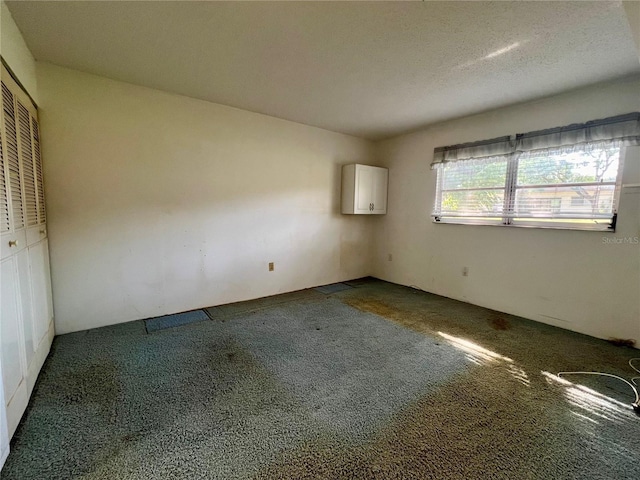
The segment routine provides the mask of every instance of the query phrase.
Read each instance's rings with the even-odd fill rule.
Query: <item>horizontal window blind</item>
[[[615,191],[620,159],[620,146],[614,142],[607,146],[602,145],[597,149],[576,149],[572,152],[561,152],[535,151],[523,153],[519,156],[514,208],[510,215],[515,218],[584,219],[611,219],[615,210]]]
[[[450,164],[438,170],[438,187],[437,198],[440,202],[436,207],[435,215],[465,218],[487,218],[496,217],[499,221],[503,215],[504,205],[504,193],[506,180],[508,160],[504,157],[490,157],[485,159],[461,161]]]

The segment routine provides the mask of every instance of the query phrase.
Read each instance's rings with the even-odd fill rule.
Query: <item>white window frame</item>
[[[517,172],[519,155],[516,151],[508,156],[506,178],[504,187],[495,187],[504,193],[504,203],[505,209],[495,217],[488,217],[480,216],[473,218],[468,215],[457,217],[452,215],[440,216],[435,213],[432,214],[433,223],[440,224],[481,225],[526,228],[536,228],[593,231],[606,231],[615,232],[624,165],[627,148],[620,146],[619,161],[616,182],[606,182],[610,185],[614,184],[613,206],[611,218],[594,219],[590,216],[584,218],[594,223],[582,222],[574,222],[578,217],[572,216],[570,221],[563,222],[559,219],[542,219],[538,220],[532,219],[525,220],[511,215],[505,215],[505,211],[512,211],[517,181]],[[442,200],[442,187],[443,177],[441,169],[436,169],[436,196],[434,206],[434,212],[441,211],[438,207]],[[562,187],[576,184],[545,184],[544,187]],[[487,188],[472,188],[471,190],[487,190]],[[592,185],[596,182],[591,182],[587,185]],[[446,168],[445,164],[440,168]]]

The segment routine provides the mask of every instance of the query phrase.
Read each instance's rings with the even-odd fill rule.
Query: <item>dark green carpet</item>
[[[577,369],[600,370],[632,377],[627,361],[639,351],[616,347],[595,339],[383,282],[370,281],[328,297],[306,293],[252,303],[254,309],[240,304],[217,311],[220,318],[147,334],[142,321],[56,337],[28,410],[12,442],[12,451],[0,478],[30,479],[353,478],[518,478],[640,479],[640,419],[630,410],[631,391],[623,384],[588,377],[590,391],[556,381],[548,372]]]

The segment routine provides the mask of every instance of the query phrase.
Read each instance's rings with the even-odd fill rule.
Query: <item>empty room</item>
[[[0,111],[0,480],[272,479],[640,479],[640,1],[282,1],[0,1],[2,107]]]

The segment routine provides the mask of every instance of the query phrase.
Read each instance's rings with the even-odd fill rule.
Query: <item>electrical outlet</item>
[[[270,271],[274,271],[274,262],[269,262],[268,266],[268,270]]]
[[[462,275],[465,277],[467,277],[469,273],[469,268],[465,266],[462,269]]]
[[[388,261],[390,261],[390,263],[393,259],[392,255],[390,252],[388,255]]]

